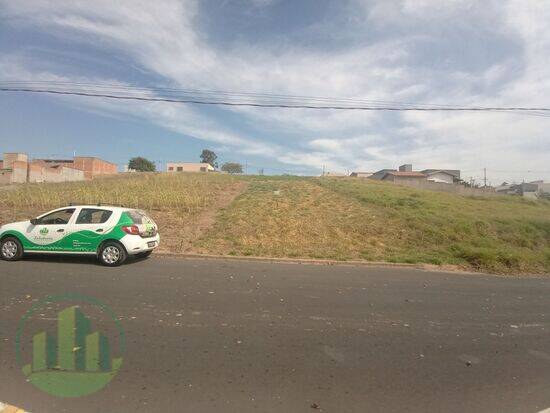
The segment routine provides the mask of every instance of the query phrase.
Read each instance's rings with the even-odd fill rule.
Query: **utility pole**
[[[325,176],[325,166],[323,163],[322,168],[322,176]]]
[[[487,179],[486,168],[484,168],[484,187],[487,187]]]
[[[247,160],[245,160],[245,175],[247,175]]]

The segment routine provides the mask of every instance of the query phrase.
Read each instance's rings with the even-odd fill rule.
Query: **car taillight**
[[[140,235],[140,231],[138,227],[136,225],[133,225],[129,226],[124,226],[123,225],[122,230],[128,234],[133,235]]]

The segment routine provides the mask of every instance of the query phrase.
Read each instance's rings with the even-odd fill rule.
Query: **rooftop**
[[[420,173],[422,173],[426,175],[432,175],[440,173],[443,173],[454,177],[456,174],[451,171],[447,170],[437,170],[433,169],[435,170],[425,170]]]
[[[426,175],[422,173],[418,172],[393,171],[389,171],[388,170],[387,175],[399,176],[408,177],[425,177]]]

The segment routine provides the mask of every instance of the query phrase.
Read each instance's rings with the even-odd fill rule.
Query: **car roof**
[[[41,215],[42,216],[46,215],[53,212],[65,209],[74,208],[82,208],[99,209],[110,210],[114,212],[120,212],[133,210],[133,208],[121,207],[117,206],[101,205],[66,205],[68,206],[61,207],[48,211]]]
[[[67,206],[56,208],[45,212],[37,216],[37,218],[41,218],[54,212],[66,209],[73,208],[81,208],[100,209],[113,211],[115,213],[121,213],[127,211],[141,211],[141,209],[116,206],[102,205],[67,205]]]
[[[130,210],[134,208],[130,208],[119,206],[115,206],[109,205],[98,204],[94,205],[70,205],[64,208],[76,207],[77,208],[90,208],[99,209],[104,208],[102,209],[121,210]]]

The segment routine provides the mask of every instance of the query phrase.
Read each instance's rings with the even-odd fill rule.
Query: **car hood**
[[[0,233],[10,230],[14,230],[21,231],[26,229],[31,225],[30,220],[25,220],[27,221],[23,221],[12,223],[7,224],[0,226]]]

